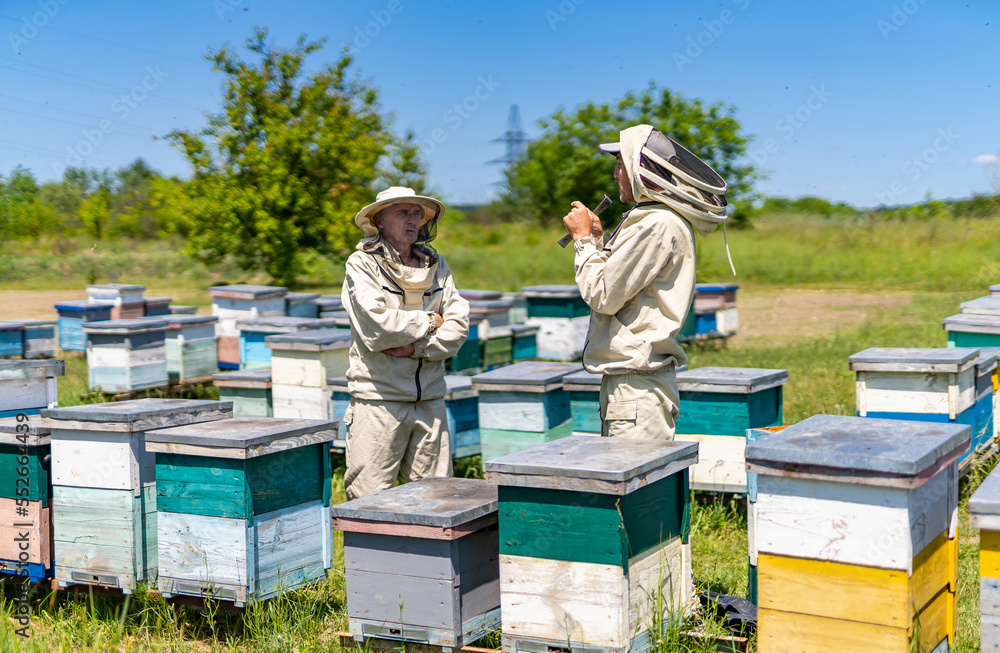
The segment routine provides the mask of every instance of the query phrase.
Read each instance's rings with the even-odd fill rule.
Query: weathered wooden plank
[[[975,371],[971,368],[957,374],[939,374],[880,372],[865,371],[865,404],[868,411],[911,413],[930,413],[955,415],[972,407],[975,400]]]
[[[199,422],[231,418],[231,405],[227,402],[205,400],[149,398],[117,402],[56,408],[44,411],[41,426],[66,430],[113,432],[135,432]]]
[[[700,491],[743,493],[747,491],[747,478],[745,458],[746,439],[742,437],[723,435],[677,434],[675,440],[683,442],[698,442],[698,462],[690,468],[690,481],[692,489]]]
[[[568,393],[560,388],[542,394],[529,392],[507,392],[487,390],[483,385],[480,389],[479,404],[479,425],[481,429],[508,430],[528,432],[545,432],[563,424],[572,418]]]
[[[262,597],[270,596],[283,591],[294,589],[305,583],[325,576],[324,570],[329,566],[324,555],[324,533],[329,531],[331,526],[321,501],[317,500],[276,510],[256,517],[253,525],[256,562],[256,574],[257,590]]]
[[[41,501],[22,501],[20,506],[14,498],[0,498],[0,560],[17,560],[32,564],[40,564],[46,568],[52,567],[53,553],[51,511],[50,507],[44,506]],[[22,553],[27,553],[27,559],[22,559]]]
[[[42,409],[54,407],[57,401],[56,378],[36,377],[38,378],[6,379],[0,379],[0,411],[14,411],[22,409]]]
[[[271,388],[272,398],[272,411],[275,418],[310,419],[328,420],[332,419],[332,388],[306,387],[274,383]]]
[[[721,367],[705,367],[677,371],[678,390],[682,392],[705,392],[717,394],[750,394],[785,385],[788,380],[788,370],[773,369]]]
[[[25,499],[33,502],[37,501],[43,506],[49,506],[51,494],[50,459],[50,445],[30,447],[26,455],[20,446],[3,444],[0,448],[0,497],[8,499]],[[28,462],[22,464],[25,454]],[[22,474],[20,470],[26,470],[28,474]],[[5,558],[0,554],[0,560]]]
[[[676,434],[711,434],[744,437],[746,429],[780,425],[783,418],[782,401],[782,388],[779,386],[752,393],[727,393],[682,391],[680,395],[681,403],[681,412],[676,423]]]
[[[429,477],[415,482],[404,484],[367,497],[356,499],[333,507],[332,517],[339,520],[366,520],[400,524],[423,525],[444,528],[451,528],[467,524],[484,517],[495,515],[497,508],[497,488],[483,480],[445,477]]]
[[[379,534],[344,532],[344,560],[346,569],[359,571],[376,570],[381,573],[399,576],[413,576],[441,580],[455,580],[458,572],[455,566],[453,541],[424,539],[409,537],[397,537]],[[471,535],[458,541],[463,541],[475,535]]]
[[[480,428],[480,436],[481,450],[484,462],[508,456],[539,445],[561,439],[572,435],[572,420],[568,421],[545,432],[534,432]]]
[[[572,361],[581,359],[586,340],[586,336],[589,325],[589,314],[572,318],[558,317],[530,316],[530,309],[526,324],[540,328],[536,336],[538,351],[538,357],[544,360]]]
[[[399,576],[370,571],[347,570],[345,574],[349,617],[358,619],[410,626],[416,628],[424,627],[454,630],[461,627],[460,604],[453,582],[408,576]]]
[[[349,366],[347,348],[317,352],[285,350],[273,350],[271,364],[273,384],[295,386],[326,388],[326,378],[345,376]]]
[[[159,576],[202,583],[220,583],[230,585],[249,585],[251,576],[247,561],[253,557],[248,550],[247,521],[242,519],[230,519],[178,513],[161,512],[157,518]]]

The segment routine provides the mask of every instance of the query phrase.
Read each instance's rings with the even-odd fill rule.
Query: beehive
[[[452,456],[454,460],[481,454],[481,449],[478,404],[478,391],[472,388],[472,378],[467,376],[445,375],[447,390],[445,398]]]
[[[40,410],[56,406],[58,400],[57,377],[64,375],[66,363],[62,360],[0,360],[0,417],[14,417],[20,412],[30,415],[38,414]]]
[[[323,421],[268,418],[235,418],[166,428],[146,433],[146,450],[155,453],[159,587],[162,595],[210,596],[244,606],[251,597],[266,599],[325,578],[332,558],[330,442],[336,437],[336,424]]]
[[[233,405],[233,417],[273,417],[273,406],[271,390],[271,368],[256,368],[251,370],[238,370],[213,374],[213,384],[218,388],[220,401],[230,401]]]
[[[23,336],[24,326],[21,322],[9,321],[0,321],[0,358],[15,357],[22,357],[24,351]]]
[[[197,306],[176,305],[172,304],[169,307],[169,311],[171,315],[195,315],[197,312]]]
[[[456,650],[498,628],[500,620],[500,602],[497,513],[497,488],[483,480],[429,477],[333,507],[334,528],[344,531],[344,551],[349,631],[359,643],[371,638],[421,643]]]
[[[976,365],[979,357],[977,349],[933,348],[872,348],[849,357],[850,369],[857,374],[857,416],[866,417],[939,422],[954,422],[967,425],[971,428],[975,426],[976,380]],[[969,449],[963,457],[963,464],[971,459]]]
[[[50,358],[55,358],[56,334],[56,320],[15,320],[23,326],[23,358],[27,359]]]
[[[146,448],[147,433],[155,429],[184,424],[232,418],[232,405],[228,402],[176,399],[140,399],[136,400],[49,409],[42,412],[42,426],[50,428],[52,461],[51,465],[55,580],[63,587],[74,584],[88,584],[115,587],[129,593],[140,583],[155,584],[157,571],[157,522],[155,458]]]
[[[747,446],[748,470],[758,474],[755,513],[749,520],[755,533],[758,589],[758,650],[764,653],[775,651],[930,651],[946,640],[953,645],[956,626],[958,457],[970,444],[970,429],[967,425],[823,415],[818,415],[779,431],[763,435]]]
[[[482,370],[482,353],[483,347],[479,332],[479,326],[483,319],[481,315],[470,315],[470,319],[467,339],[459,349],[457,353],[446,361],[446,369],[452,373],[476,372]]]
[[[689,536],[689,500],[687,468],[697,460],[697,443],[572,436],[485,463],[486,479],[499,485],[500,570],[503,644],[508,651],[584,650],[595,651],[650,650],[649,626],[654,622],[665,623],[691,613],[693,593]]]
[[[971,348],[1000,346],[1000,316],[969,314],[960,314],[943,319],[943,326],[947,333],[947,341],[948,347],[960,347]]]
[[[482,361],[486,371],[509,365],[513,362],[513,332],[510,326],[491,327],[489,337],[481,341],[483,348]]]
[[[320,312],[339,311],[343,310],[343,305],[341,295],[322,295],[314,301],[316,303]]]
[[[168,386],[168,377],[166,355],[166,333],[169,327],[168,321],[158,318],[142,318],[137,319],[88,322],[82,327],[87,337],[87,358],[90,390],[112,393],[126,393],[144,389]]]
[[[485,300],[469,300],[470,314],[483,316],[483,320],[480,325],[480,337],[485,338],[491,338],[509,334],[510,318],[510,311],[513,307],[513,303],[499,299]],[[499,297],[501,293],[495,293]],[[493,330],[497,330],[495,335]]]
[[[216,329],[219,365],[220,369],[239,369],[240,344],[239,331],[236,326],[236,320],[285,315],[285,298],[288,288],[243,284],[224,286],[217,286],[209,289],[209,295],[213,298],[212,314],[219,319]]]
[[[40,417],[24,415],[20,418],[12,417],[0,419],[0,574],[27,576],[35,583],[52,576],[52,544],[50,454],[50,441],[49,430],[41,426]]]
[[[526,300],[528,317],[526,323],[540,328],[537,338],[539,358],[547,360],[571,361],[581,359],[589,325],[590,308],[583,300],[579,290],[575,285],[526,286],[522,291]]]
[[[991,286],[990,287],[990,296],[1000,296],[1000,284],[995,284]]]
[[[168,324],[164,343],[168,377],[170,383],[174,384],[213,374],[218,371],[217,346],[215,332],[217,318],[213,316],[183,315],[170,314],[162,317]]]
[[[317,329],[338,327],[336,321],[328,319],[280,316],[237,320],[236,325],[240,335],[240,361],[241,369],[251,369],[257,367],[269,367],[271,363],[271,351],[266,345],[266,336],[294,333]]]
[[[479,391],[479,425],[483,460],[489,460],[570,435],[572,431],[572,417],[568,394],[563,388],[563,377],[582,368],[579,364],[571,363],[523,362],[474,376],[472,380],[472,388]]]
[[[538,348],[537,337],[541,327],[522,324],[515,324],[511,326],[512,334],[512,356],[513,362],[519,362],[529,360],[536,360],[538,357]]]
[[[572,435],[600,435],[602,424],[600,409],[600,391],[603,375],[590,373],[582,369],[563,376],[563,388],[569,395],[572,418]]]
[[[728,337],[738,332],[738,312],[736,296],[739,285],[734,283],[722,284],[697,284],[693,301],[693,311],[695,315],[695,327],[697,335],[710,336],[720,336]]]
[[[527,300],[522,292],[504,292],[501,296],[501,300],[511,302],[510,317],[510,323],[513,325],[523,325],[526,321],[528,316],[527,309]]]
[[[143,315],[147,317],[165,316],[171,314],[170,306],[171,298],[167,297],[147,297],[143,299],[144,309]]]
[[[58,342],[60,349],[71,351],[86,351],[87,338],[82,329],[83,324],[87,322],[111,320],[112,302],[97,302],[86,300],[70,301],[55,304],[55,308],[58,314]]]
[[[969,500],[968,505],[971,527],[979,530],[980,640],[980,651],[1000,651],[1000,472],[993,471],[989,474]]]
[[[319,306],[316,302],[321,296],[317,293],[288,292],[285,297],[286,308],[285,314],[290,317],[313,318],[319,318]]]
[[[992,295],[961,303],[960,314],[967,315],[975,315],[995,317],[1000,317],[1000,299]]]
[[[691,483],[693,490],[742,493],[747,491],[745,459],[747,429],[781,425],[783,420],[783,387],[788,381],[788,370],[745,368],[707,367],[677,372],[677,383],[680,399],[680,414],[675,425],[675,439],[699,442],[699,461],[691,470]]]
[[[114,320],[135,319],[145,317],[145,305],[143,297],[146,286],[131,284],[102,284],[87,286],[88,299],[92,301],[108,301],[113,304],[110,319]]]
[[[326,379],[345,376],[349,366],[348,354],[351,341],[350,332],[340,329],[318,329],[289,334],[269,336],[265,339],[267,347],[271,349],[272,391],[274,417],[331,420],[332,390]]]
[[[996,388],[1000,385],[997,381],[1000,358],[1000,348],[980,348],[978,352],[978,357],[975,368],[976,380],[976,387],[972,435],[972,451],[984,451],[993,445],[996,435],[996,426],[994,412],[996,405]]]

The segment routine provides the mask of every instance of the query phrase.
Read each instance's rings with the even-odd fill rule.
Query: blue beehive
[[[27,359],[46,358],[55,358],[56,330],[56,320],[14,320],[23,326],[23,357]]]
[[[319,318],[319,306],[316,302],[321,296],[317,293],[288,292],[285,297],[286,307],[286,315],[290,317],[315,318]]]
[[[294,333],[311,330],[337,327],[336,320],[327,319],[281,316],[276,316],[237,321],[237,327],[240,333],[240,363],[241,369],[251,369],[257,367],[271,367],[271,351],[266,345],[266,336]]]
[[[0,358],[19,357],[23,356],[23,335],[24,327],[22,323],[11,321],[0,321]]]
[[[86,352],[86,337],[81,326],[86,322],[110,320],[113,302],[105,301],[78,300],[59,303],[54,306],[59,316],[58,323],[58,329],[59,347],[64,350]]]
[[[57,403],[57,377],[65,374],[65,360],[0,360],[0,417],[13,417],[22,412],[29,415],[38,414],[42,409],[54,407]]]

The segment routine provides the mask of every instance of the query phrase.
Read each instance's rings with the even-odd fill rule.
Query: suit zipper
[[[420,371],[422,367],[422,358],[418,358],[418,364],[416,370],[415,376],[416,388],[416,401],[420,401],[422,396],[422,391],[420,383]]]

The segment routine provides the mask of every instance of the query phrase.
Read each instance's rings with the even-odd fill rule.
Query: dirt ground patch
[[[42,291],[0,290],[0,321],[7,319],[57,319],[54,304],[72,300],[87,300],[86,289],[46,290]],[[186,290],[173,293],[165,292],[160,288],[149,288],[144,295],[148,297],[172,296],[174,304],[205,304],[210,299],[205,291]],[[211,306],[198,306],[198,314],[211,314]]]
[[[759,343],[766,340],[769,344],[779,344],[832,337],[838,328],[861,325],[875,310],[904,307],[912,301],[909,295],[863,293],[835,290],[781,289],[768,288],[764,289],[740,289],[737,295],[740,327],[738,339],[744,344]]]

